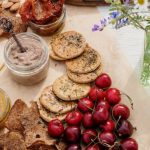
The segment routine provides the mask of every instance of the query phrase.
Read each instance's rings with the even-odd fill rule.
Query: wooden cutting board
[[[65,0],[65,3],[68,4],[82,6],[94,6],[103,5],[107,5],[104,0]]]

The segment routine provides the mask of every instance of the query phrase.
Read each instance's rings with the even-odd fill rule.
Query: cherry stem
[[[99,144],[99,143],[108,148],[110,149],[108,150],[113,150],[111,149],[115,147],[119,144],[118,141],[114,142],[114,144],[112,145],[108,145],[110,144],[104,143],[105,142],[98,140],[100,141],[96,143],[93,145]]]
[[[133,109],[133,101],[130,96],[125,93],[121,91],[121,95],[123,95],[127,97],[131,105],[132,111]]]
[[[116,120],[116,124],[115,128],[117,128],[118,125],[121,118],[121,116],[118,116],[120,117]]]
[[[89,107],[85,104],[83,103],[85,102],[80,101],[83,105],[92,111],[93,111],[93,109]]]
[[[97,100],[95,100],[94,105],[94,109],[93,107],[92,114],[93,114],[95,110],[97,102]]]
[[[95,145],[100,143],[101,144],[104,146],[109,147],[107,148],[112,148],[112,146],[108,144],[103,142],[104,141],[99,140],[99,142],[95,143]]]
[[[92,111],[92,115],[93,114],[96,107],[96,106],[98,99],[98,93],[97,95],[98,91],[96,89],[96,99],[94,103],[94,107]]]
[[[97,135],[92,141],[92,142],[89,143],[85,148],[85,149],[93,143],[95,143],[93,142],[97,139]]]

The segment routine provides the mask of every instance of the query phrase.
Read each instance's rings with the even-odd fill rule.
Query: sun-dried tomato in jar
[[[25,2],[20,9],[19,14],[20,12],[21,17],[24,22],[28,22],[31,21],[37,24],[43,25],[49,23],[49,22],[53,22],[57,20],[61,15],[63,7],[64,1],[65,0],[26,0]]]

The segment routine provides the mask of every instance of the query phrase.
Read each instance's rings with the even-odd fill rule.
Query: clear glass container
[[[38,44],[43,51],[42,52],[40,59],[38,59],[36,63],[33,64],[28,66],[18,65],[14,64],[10,59],[10,55],[9,57],[10,51],[11,51],[13,46],[17,44],[16,43],[13,38],[9,39],[10,40],[6,43],[4,51],[4,56],[6,65],[11,75],[12,79],[13,79],[17,82],[24,85],[32,85],[38,83],[44,79],[47,75],[49,67],[49,50],[48,46],[44,40],[40,37],[37,35],[33,33],[25,32],[27,33],[21,33],[17,35],[18,38],[21,43],[30,42],[28,43],[32,45],[30,46],[34,46],[32,44],[34,41],[34,44]]]
[[[55,21],[51,23],[43,25],[39,25],[33,22],[29,22],[29,25],[34,32],[40,35],[51,35],[58,31],[60,31],[63,27],[65,23],[66,15],[66,10],[64,6],[63,9],[61,16]]]
[[[144,51],[143,62],[141,68],[141,83],[145,86],[150,86],[150,31],[146,31],[148,32],[145,32],[145,38],[144,47]]]
[[[4,92],[1,88],[0,91],[0,128],[2,128],[3,127],[7,117],[10,110],[11,105],[10,100],[8,96],[5,92],[5,90]]]

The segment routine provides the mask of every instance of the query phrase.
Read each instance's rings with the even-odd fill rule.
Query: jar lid
[[[8,112],[9,114],[10,108],[10,100],[6,93],[5,94],[5,90],[4,92],[1,88],[0,91],[0,124],[4,121],[7,116]]]

